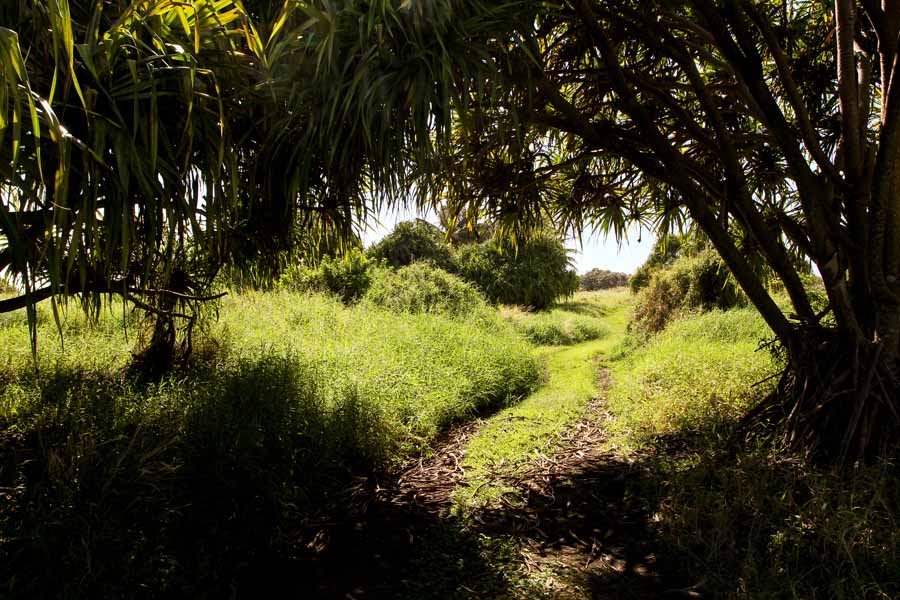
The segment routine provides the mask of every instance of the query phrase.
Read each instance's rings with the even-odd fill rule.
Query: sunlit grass
[[[595,292],[578,292],[571,298],[545,311],[525,311],[521,307],[509,306],[501,307],[501,314],[523,335],[534,344],[559,346],[575,344],[604,337],[610,332],[606,319],[619,305],[630,300],[630,293],[624,288]]]
[[[626,357],[615,363],[612,369],[613,386],[609,394],[609,407],[616,417],[610,428],[619,443],[634,446],[651,440],[655,437],[713,428],[720,424],[732,423],[758,400],[775,383],[771,378],[777,371],[778,366],[768,350],[759,350],[760,343],[771,335],[761,317],[753,309],[738,309],[725,312],[714,311],[673,322],[663,331],[632,350]]]
[[[158,381],[137,381],[126,369],[140,327],[133,316],[116,307],[91,326],[75,308],[63,316],[64,347],[59,342],[56,324],[46,308],[40,311],[38,363],[32,361],[27,323],[20,312],[0,318],[0,494],[0,597],[108,597],[147,586],[157,595],[223,595],[263,548],[275,549],[283,555],[310,554],[308,518],[323,514],[332,520],[353,509],[354,477],[381,472],[424,448],[451,423],[516,402],[536,386],[542,371],[529,345],[495,314],[461,318],[424,314],[394,314],[366,304],[348,308],[333,298],[281,292],[232,296],[220,303],[220,318],[195,339],[196,362]]]
[[[463,511],[492,501],[508,489],[496,475],[514,474],[541,453],[552,453],[566,427],[581,418],[589,401],[598,394],[596,381],[599,360],[614,353],[623,340],[631,306],[629,294],[616,291],[580,293],[568,308],[564,305],[558,309],[560,313],[571,312],[573,304],[580,313],[588,315],[609,333],[603,337],[571,346],[550,346],[541,348],[539,353],[547,365],[548,382],[523,401],[489,418],[470,442],[462,466],[466,473],[466,485],[460,488],[455,502]]]

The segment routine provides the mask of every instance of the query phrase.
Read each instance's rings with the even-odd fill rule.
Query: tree
[[[508,3],[507,28],[486,41],[497,70],[490,83],[462,88],[465,105],[431,193],[443,193],[462,213],[472,206],[518,228],[547,211],[577,229],[587,223],[622,234],[629,219],[649,223],[664,231],[690,219],[709,239],[784,348],[788,362],[777,396],[758,412],[781,422],[788,442],[832,459],[872,455],[895,446],[900,432],[900,214],[896,201],[900,187],[900,85],[894,85],[900,18],[900,1],[836,0],[832,5],[808,1],[714,0],[636,1],[569,0],[558,3]],[[797,266],[810,259],[823,276],[829,299],[828,315],[814,312]],[[756,260],[787,290],[792,306],[785,312],[772,300]]]
[[[589,271],[580,277],[580,289],[583,291],[594,291],[626,286],[629,281],[629,277],[626,273],[608,271],[610,270],[595,268]]]
[[[79,295],[88,307],[100,301],[100,294],[118,294],[157,317],[153,344],[164,358],[172,356],[176,324],[193,324],[195,307],[212,296],[208,288],[221,264],[275,255],[287,249],[295,222],[341,233],[344,237],[386,198],[400,198],[410,186],[405,165],[432,147],[431,135],[446,119],[449,80],[425,81],[422,56],[438,61],[454,56],[457,70],[479,61],[454,45],[442,46],[432,32],[458,32],[444,37],[464,40],[463,30],[474,22],[455,14],[400,10],[391,3],[252,3],[249,10],[238,0],[112,2],[88,0],[11,1],[0,4],[0,272],[10,273],[26,293],[0,302],[0,313],[27,307],[33,326],[37,302]]]

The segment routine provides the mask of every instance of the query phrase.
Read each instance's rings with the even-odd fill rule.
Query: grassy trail
[[[368,516],[365,537],[380,557],[373,570],[372,561],[360,561],[353,587],[359,597],[516,599],[521,598],[651,598],[670,588],[655,573],[649,518],[641,498],[628,493],[640,470],[605,451],[604,395],[606,390],[605,363],[618,354],[624,340],[631,306],[627,296],[598,296],[587,306],[605,336],[567,346],[543,347],[536,350],[546,365],[546,384],[518,404],[481,421],[462,427],[425,462],[412,466],[399,477],[399,485]],[[557,314],[537,318],[561,322],[574,312],[569,304]],[[394,586],[372,582],[391,572]]]
[[[463,513],[496,500],[511,488],[504,481],[528,468],[529,464],[561,447],[566,429],[583,418],[590,401],[598,396],[598,370],[606,359],[623,341],[630,311],[630,304],[620,304],[608,310],[602,318],[608,332],[604,337],[570,346],[549,346],[540,348],[538,352],[545,361],[547,370],[547,382],[540,389],[518,404],[500,412],[487,419],[470,440],[461,466],[466,475],[455,496],[456,508]]]

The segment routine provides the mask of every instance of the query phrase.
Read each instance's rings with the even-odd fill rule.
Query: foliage
[[[533,389],[541,372],[527,345],[500,323],[491,329],[438,315],[397,315],[369,306],[346,307],[329,297],[273,292],[232,297],[223,302],[220,322],[212,331],[208,349],[188,371],[173,373],[156,383],[139,383],[125,376],[130,344],[122,333],[133,317],[118,303],[92,327],[76,309],[65,313],[67,350],[53,342],[57,333],[50,312],[41,309],[38,330],[42,338],[39,370],[33,369],[28,348],[29,325],[22,312],[5,314],[0,322],[0,510],[0,595],[11,598],[137,596],[147,589],[170,598],[252,593],[279,560],[292,565],[291,578],[297,578],[295,559],[313,560],[321,523],[348,519],[354,477],[379,471],[421,449],[454,421],[512,402]]]
[[[669,322],[681,315],[693,311],[707,311],[715,308],[726,309],[744,304],[746,300],[734,282],[720,258],[711,251],[696,256],[677,259],[669,267],[654,271],[649,285],[640,295],[634,312],[631,326],[635,331],[643,333],[655,333],[666,327]]]
[[[361,298],[367,291],[372,283],[373,272],[377,267],[377,262],[368,258],[360,249],[354,248],[342,256],[326,256],[320,259],[317,266],[313,267],[300,264],[291,265],[281,276],[279,282],[280,287],[295,291],[326,292],[334,294],[345,303],[351,303]]]
[[[322,227],[325,238],[351,239],[353,227],[372,213],[372,198],[404,199],[413,185],[408,165],[433,153],[431,141],[449,126],[451,78],[423,85],[423,57],[443,62],[441,72],[472,76],[484,69],[482,59],[465,51],[472,29],[494,26],[490,16],[436,6],[424,13],[387,3],[251,3],[205,0],[185,4],[163,0],[127,3],[56,0],[49,2],[3,2],[0,13],[0,227],[0,270],[9,269],[22,278],[31,294],[0,303],[2,312],[83,291],[86,304],[98,301],[99,293],[123,294],[164,319],[196,309],[199,302],[185,302],[185,296],[203,298],[220,266],[229,262],[241,272],[249,263],[264,282],[274,277],[265,261],[291,249],[292,227]],[[347,76],[349,64],[359,64],[352,77]]]
[[[356,254],[362,249],[362,241],[357,234],[340,231],[326,225],[318,218],[299,215],[294,225],[281,243],[281,248],[271,248],[256,246],[250,238],[233,242],[227,262],[220,271],[216,283],[227,288],[237,290],[263,290],[277,287],[284,279],[295,280],[303,266],[314,271],[326,259],[333,259]]]
[[[610,408],[617,414],[613,430],[627,433],[631,440],[649,440],[655,437],[713,427],[737,419],[753,406],[766,390],[753,386],[772,375],[779,366],[768,352],[757,350],[762,340],[772,334],[753,309],[723,311],[716,310],[674,322],[663,331],[632,351],[614,366],[612,373],[615,384],[609,395]]]
[[[487,304],[483,297],[472,285],[456,276],[428,263],[418,262],[403,267],[395,271],[386,269],[379,271],[375,276],[371,286],[365,296],[366,300],[376,305],[396,313],[441,313],[456,316],[464,316],[487,312]]]
[[[682,244],[691,238],[685,235],[665,235],[657,239],[649,256],[630,278],[628,284],[633,293],[637,293],[649,285],[651,277],[655,271],[670,265],[682,254]],[[695,254],[693,244],[685,244],[685,254]]]
[[[558,238],[548,234],[541,234],[520,242],[514,246],[508,242],[497,243],[493,241],[459,247],[455,256],[455,267],[460,276],[474,284],[491,302],[526,306],[539,310],[547,308],[562,297],[574,295],[578,287],[577,273],[570,269],[570,259],[567,251]]]
[[[613,272],[603,269],[595,268],[580,276],[580,290],[585,291],[592,291],[601,290],[624,286],[629,283],[629,278],[627,274],[618,272]]]
[[[628,452],[629,460],[654,476],[651,484],[632,491],[657,510],[652,517],[658,528],[660,546],[655,549],[661,565],[697,585],[697,592],[709,597],[756,598],[768,597],[861,598],[872,594],[889,598],[897,595],[900,549],[895,524],[899,516],[900,473],[891,459],[876,466],[857,465],[850,473],[814,468],[785,450],[735,444],[738,420],[772,388],[773,380],[758,383],[780,367],[767,352],[758,349],[759,339],[772,336],[761,317],[749,308],[724,312],[714,311],[675,322],[643,345],[634,345],[626,355],[612,365],[613,386],[609,395],[611,446]]]
[[[451,268],[452,262],[451,252],[438,228],[423,220],[400,222],[391,233],[367,250],[367,255],[372,259],[385,261],[389,267],[398,268],[409,265],[417,261],[427,261],[438,267],[446,270]]]

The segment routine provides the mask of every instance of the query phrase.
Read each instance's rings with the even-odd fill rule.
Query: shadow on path
[[[355,522],[330,529],[328,544],[317,560],[305,564],[280,565],[262,580],[277,587],[290,580],[296,597],[361,600],[371,598],[440,599],[463,598],[592,598],[611,599],[700,597],[664,571],[665,557],[660,557],[652,517],[656,509],[645,500],[656,496],[651,487],[658,485],[652,470],[642,463],[625,461],[599,452],[601,431],[597,423],[584,422],[573,427],[562,449],[514,477],[498,475],[510,489],[495,505],[476,511],[464,523],[448,514],[453,489],[465,483],[459,465],[475,423],[458,430],[431,459],[410,467],[386,488],[375,488]],[[294,574],[280,581],[277,572]]]

